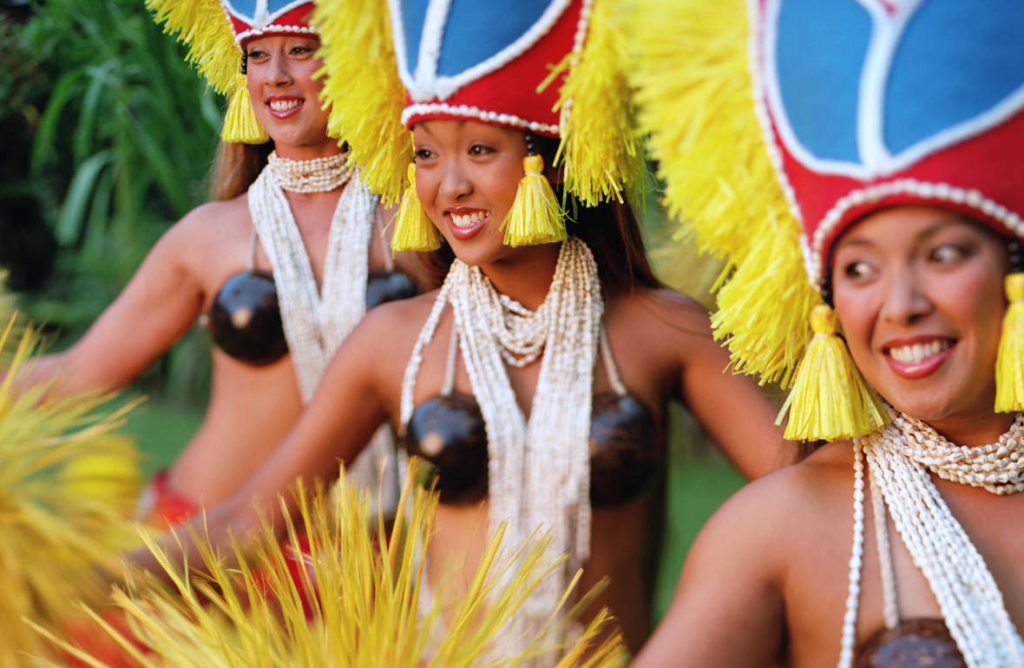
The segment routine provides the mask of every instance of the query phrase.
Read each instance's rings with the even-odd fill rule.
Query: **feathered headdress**
[[[727,260],[730,271],[723,280],[713,321],[717,337],[727,341],[735,368],[790,389],[787,438],[831,439],[863,435],[884,423],[886,415],[850,360],[828,304],[828,255],[832,244],[855,220],[884,207],[915,202],[953,208],[1011,237],[1024,234],[1024,197],[1018,164],[1024,142],[1024,6],[1009,0],[983,6],[969,0],[922,0],[905,2],[825,0],[652,0],[643,4],[631,25],[638,56],[636,77],[642,129],[651,134],[651,149],[667,185],[666,200],[671,212],[690,225],[703,249]],[[1011,303],[997,367],[997,410],[1024,409],[1024,285],[1012,276],[1006,285]]]
[[[312,20],[321,35],[327,81],[322,95],[331,105],[330,131],[345,137],[368,185],[390,202],[402,201],[392,245],[398,250],[427,250],[437,246],[438,238],[423,215],[413,188],[412,149],[407,129],[420,120],[457,119],[481,121],[562,139],[555,161],[565,169],[565,189],[587,206],[637,193],[645,181],[641,143],[634,132],[626,79],[627,57],[618,24],[620,17],[609,0],[526,0],[514,4],[397,0],[322,0]],[[506,244],[515,245],[555,241],[565,236],[560,207],[542,173],[543,163],[539,155],[529,155],[524,162],[524,178],[506,224]]]

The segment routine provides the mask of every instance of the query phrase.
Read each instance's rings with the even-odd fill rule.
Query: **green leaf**
[[[81,164],[75,173],[62,207],[54,232],[59,244],[66,246],[70,246],[78,239],[84,219],[85,212],[93,193],[93,187],[101,171],[110,161],[110,149],[99,152],[89,158]]]

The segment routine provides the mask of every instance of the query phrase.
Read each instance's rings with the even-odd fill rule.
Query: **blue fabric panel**
[[[425,16],[431,0],[400,0],[401,21],[403,26],[408,67],[410,75],[415,72],[418,61],[419,47],[424,26]],[[383,2],[387,0],[377,0]]]
[[[445,27],[437,73],[442,76],[453,76],[486,60],[517,40],[540,18],[552,0],[517,0],[513,3],[495,2],[491,0],[453,0]]]
[[[237,15],[244,18],[251,23],[254,19],[256,11],[256,0],[226,0],[225,4],[229,7],[232,12]]]
[[[817,158],[860,163],[857,139],[857,119],[860,77],[872,31],[871,18],[863,8],[853,0],[786,0],[781,3],[778,19],[775,60],[782,104],[791,126],[800,143]]]
[[[293,2],[293,0],[268,0],[267,5],[267,10],[269,14],[273,14],[277,12]]]
[[[930,0],[923,3],[911,18],[893,59],[884,102],[884,139],[890,151],[896,153],[944,130],[985,112],[1024,84],[1024,3],[1019,0]]]

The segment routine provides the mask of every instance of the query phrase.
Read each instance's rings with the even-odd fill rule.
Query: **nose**
[[[880,317],[888,323],[898,325],[911,325],[929,314],[933,310],[933,305],[923,288],[922,279],[910,266],[890,273],[889,279],[885,285],[885,292]]]
[[[268,76],[267,83],[274,87],[281,87],[289,85],[295,80],[290,71],[290,62],[285,53],[278,51],[271,54],[270,65],[268,69]]]
[[[461,202],[473,192],[473,185],[466,172],[459,160],[447,160],[444,169],[438,192],[443,202]]]

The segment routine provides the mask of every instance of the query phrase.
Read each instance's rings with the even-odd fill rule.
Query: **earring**
[[[410,162],[407,169],[407,173],[409,184],[403,193],[398,213],[395,218],[395,229],[391,241],[391,249],[395,252],[407,251],[424,252],[435,250],[440,247],[440,235],[435,227],[426,215],[416,191],[415,162]]]
[[[255,116],[247,83],[247,55],[243,52],[240,73],[236,75],[236,88],[231,97],[225,116],[221,134],[222,140],[229,143],[261,144],[267,142],[270,138]]]
[[[519,184],[514,201],[504,221],[505,231],[504,244],[512,247],[550,243],[566,240],[567,235],[564,220],[565,215],[548,180],[543,174],[544,166],[543,158],[539,155],[534,144],[536,137],[532,132],[527,131],[525,135],[527,147],[527,155],[523,161],[524,175]]]
[[[995,408],[996,412],[1016,412],[1024,410],[1024,256],[1019,239],[1014,238],[1009,245],[1009,251],[1011,272],[1004,278],[1004,287],[1008,304],[1003,320],[1001,337],[997,355],[996,370],[996,395]]]

